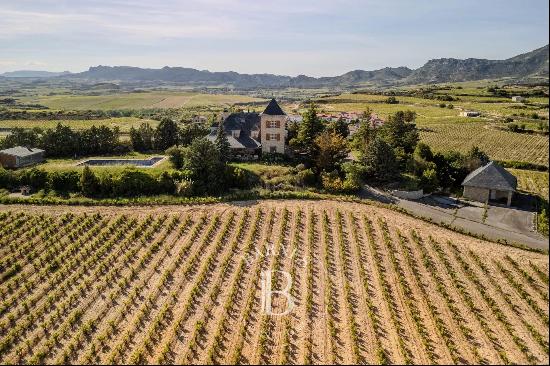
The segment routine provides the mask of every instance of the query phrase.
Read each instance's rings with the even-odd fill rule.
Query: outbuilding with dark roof
[[[4,150],[0,150],[0,165],[6,168],[18,168],[27,166],[39,163],[44,161],[44,153],[45,151],[41,149],[18,146]]]
[[[470,173],[465,179],[462,184],[464,188],[463,196],[468,199],[480,202],[501,201],[505,201],[508,207],[510,206],[513,195],[517,188],[517,178],[501,166],[496,163],[491,161],[486,165],[479,168]]]

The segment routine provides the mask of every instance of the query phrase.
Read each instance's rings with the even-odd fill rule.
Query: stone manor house
[[[288,117],[278,104],[275,99],[272,99],[262,113],[252,112],[224,113],[219,118],[222,123],[232,151],[234,156],[244,158],[251,158],[259,156],[262,153],[278,153],[283,154],[286,152],[287,136],[286,125]],[[213,125],[207,138],[214,143],[216,138],[218,125]]]

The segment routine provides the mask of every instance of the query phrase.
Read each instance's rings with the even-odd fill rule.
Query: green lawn
[[[83,170],[83,166],[77,166],[82,161],[100,157],[87,157],[83,158],[81,157],[76,159],[61,159],[49,158],[44,163],[34,166],[34,167],[48,171],[67,171],[72,170],[79,171]],[[117,156],[102,156],[99,158],[118,159],[144,159],[156,156],[160,156],[163,154],[144,154],[134,152],[123,155]],[[167,160],[166,160],[153,167],[135,167],[138,169],[142,169],[153,173],[154,174],[159,174],[163,171],[172,169],[172,164]],[[128,168],[130,166],[90,166],[91,169],[99,173],[110,172],[115,173]]]

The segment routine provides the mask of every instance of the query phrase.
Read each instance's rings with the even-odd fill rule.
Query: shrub
[[[345,192],[354,192],[358,191],[361,187],[362,183],[362,177],[366,175],[366,171],[365,167],[357,163],[347,162],[342,165],[342,168],[345,173],[344,188]]]
[[[421,180],[421,185],[424,190],[424,192],[429,193],[433,192],[434,191],[438,188],[439,184],[436,171],[435,170],[430,168],[431,169],[427,169],[422,173]]]
[[[297,173],[297,183],[302,186],[312,186],[316,184],[316,175],[313,170],[310,167],[309,169],[305,169],[301,170]]]
[[[542,233],[547,236],[549,235],[549,220],[548,213],[546,208],[542,209],[538,216],[538,231]]]
[[[107,173],[105,174],[100,176],[99,179],[99,194],[105,197],[112,196],[113,194],[114,180],[112,174]]]
[[[29,185],[34,189],[38,190],[46,188],[48,180],[48,174],[46,171],[33,168],[29,170],[25,170],[21,173],[20,178],[18,183],[24,185]]]
[[[158,192],[158,185],[156,180],[152,176],[147,173],[131,169],[125,169],[120,175],[115,177],[112,182],[114,195],[119,196],[135,196],[153,194]]]
[[[285,154],[277,153],[262,153],[260,160],[267,163],[272,164],[280,164],[286,162],[288,159],[286,155]]]
[[[391,96],[386,99],[385,103],[390,104],[398,104],[399,102],[396,98],[395,96]]]
[[[176,187],[176,194],[180,196],[187,197],[189,197],[193,195],[193,183],[191,180],[183,179],[175,183]]]
[[[226,182],[228,187],[232,188],[247,189],[251,188],[259,183],[259,178],[251,172],[247,170],[232,166],[226,166]]]
[[[157,191],[160,193],[166,193],[171,194],[175,193],[176,185],[173,178],[167,171],[163,171],[157,180],[158,186]]]
[[[4,169],[1,165],[0,167],[0,188],[5,188],[10,189],[14,187],[17,183],[17,178],[12,171]]]
[[[185,148],[174,146],[167,149],[165,153],[169,156],[169,159],[173,165],[175,169],[180,169],[183,167],[185,155]]]
[[[336,171],[334,171],[329,173],[323,172],[321,175],[322,187],[327,191],[333,193],[338,193],[344,191],[344,183]]]
[[[510,123],[508,126],[509,131],[514,132],[518,132],[519,130],[519,128],[517,124],[515,123]]]
[[[100,193],[100,183],[98,178],[88,166],[85,166],[83,171],[80,177],[80,185],[83,196],[94,196]]]
[[[75,171],[64,171],[66,172],[53,171],[48,174],[48,187],[53,190],[57,192],[73,192],[78,191],[79,187],[80,178],[80,174]]]

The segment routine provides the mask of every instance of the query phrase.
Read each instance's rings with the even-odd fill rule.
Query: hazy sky
[[[94,1],[72,0],[0,0],[0,72],[25,69],[59,71],[82,71],[94,65],[125,65],[145,67],[182,66],[215,71],[233,71],[251,73],[270,73],[292,75],[332,76],[356,69],[370,70],[388,66],[418,67],[429,59],[442,57],[502,59],[546,45],[548,41],[549,19],[549,0],[429,0],[278,0],[100,0]]]

